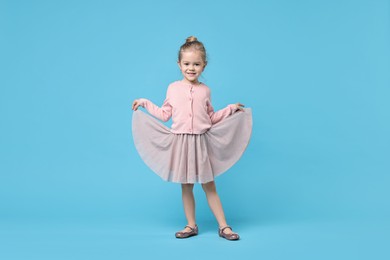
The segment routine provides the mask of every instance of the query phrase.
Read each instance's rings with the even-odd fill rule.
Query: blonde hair
[[[186,38],[186,42],[180,47],[178,54],[178,61],[180,62],[182,58],[182,52],[186,51],[190,49],[193,49],[200,52],[201,54],[202,59],[205,64],[207,64],[206,51],[206,50],[202,42],[198,41],[196,37],[194,36],[190,36]]]

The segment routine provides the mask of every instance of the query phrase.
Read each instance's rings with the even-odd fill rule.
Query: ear
[[[180,61],[177,61],[178,66],[181,70],[181,66]]]
[[[207,65],[207,61],[206,61],[203,67],[203,68],[202,72],[204,70]]]

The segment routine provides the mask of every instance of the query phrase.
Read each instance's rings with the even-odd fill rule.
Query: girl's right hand
[[[132,106],[132,110],[136,111],[141,104],[139,100],[137,99],[133,101]]]

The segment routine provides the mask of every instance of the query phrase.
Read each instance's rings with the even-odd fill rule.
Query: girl
[[[198,234],[198,228],[195,218],[195,202],[193,192],[194,183],[201,183],[211,209],[219,225],[219,236],[229,240],[239,240],[239,235],[227,224],[221,202],[216,190],[214,178],[227,170],[239,159],[249,143],[252,127],[252,116],[250,108],[245,108],[241,103],[231,104],[218,111],[214,111],[211,101],[210,90],[207,85],[197,80],[207,66],[206,51],[203,44],[192,36],[187,38],[185,43],[181,46],[178,55],[178,65],[183,76],[182,80],[175,81],[168,86],[165,100],[162,106],[158,107],[148,99],[142,98],[134,100],[131,108],[134,109],[132,127],[134,143],[141,157],[148,166],[165,181],[181,183],[184,209],[188,223],[183,230],[176,232],[175,237],[180,238],[187,238]],[[168,121],[172,116],[172,124],[171,128],[166,127],[163,123],[157,120]],[[140,106],[144,107],[152,116],[136,109]]]

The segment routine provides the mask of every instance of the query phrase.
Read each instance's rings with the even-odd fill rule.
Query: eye
[[[184,63],[185,66],[188,66],[190,64],[188,63]]]
[[[196,63],[195,66],[200,66],[200,64],[198,63]]]

